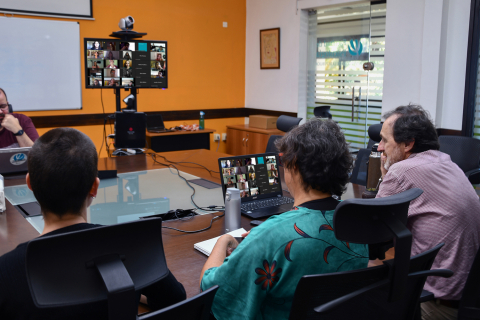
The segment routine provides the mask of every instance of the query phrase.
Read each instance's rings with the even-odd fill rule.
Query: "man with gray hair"
[[[431,269],[450,269],[455,273],[451,278],[428,277],[424,288],[433,293],[436,301],[422,303],[422,319],[457,319],[458,306],[468,274],[480,245],[480,200],[464,173],[456,164],[451,161],[450,156],[439,151],[439,145],[436,130],[426,111],[417,104],[399,107],[384,115],[385,121],[380,134],[382,139],[377,150],[383,153],[381,159],[382,180],[377,197],[385,197],[405,191],[412,188],[421,188],[425,193],[410,203],[407,226],[412,233],[413,238],[411,254],[416,255],[429,249],[442,242],[446,245],[440,250]]]

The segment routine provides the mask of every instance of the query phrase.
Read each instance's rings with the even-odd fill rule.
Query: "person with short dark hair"
[[[212,312],[217,319],[288,319],[295,290],[299,280],[304,275],[345,271],[367,267],[368,259],[368,248],[364,245],[342,242],[336,239],[333,230],[333,216],[335,208],[340,202],[332,196],[340,196],[346,189],[353,162],[345,137],[338,125],[332,120],[314,118],[286,133],[284,137],[276,141],[276,147],[280,152],[285,169],[285,181],[294,199],[293,210],[270,218],[244,235],[245,239],[240,244],[231,236],[227,234],[220,237],[202,270],[200,280],[201,289],[205,290],[214,285],[220,285],[213,303]],[[263,193],[261,184],[259,194]]]
[[[381,157],[382,180],[377,197],[387,197],[414,188],[420,188],[425,192],[410,203],[407,226],[412,233],[413,238],[411,255],[417,255],[441,243],[446,244],[439,252],[431,269],[450,269],[455,273],[451,278],[428,277],[424,288],[433,293],[437,301],[422,303],[423,319],[456,319],[458,305],[467,277],[480,243],[480,204],[478,196],[462,170],[451,160],[450,156],[439,151],[439,144],[436,130],[426,111],[421,106],[411,105],[401,106],[384,115],[385,121],[380,134],[382,139],[377,150],[383,153]]]
[[[26,115],[15,113],[10,113],[9,108],[9,103],[5,91],[0,87],[0,149],[3,148],[31,147],[38,138],[39,136],[35,127],[31,119]]]
[[[95,228],[99,226],[87,223],[87,208],[96,196],[100,181],[97,176],[97,150],[89,137],[77,130],[69,128],[57,128],[46,133],[36,141],[28,156],[28,173],[26,179],[27,185],[33,192],[40,206],[45,225],[41,237],[58,235],[66,233]],[[25,270],[26,243],[21,244],[15,249],[0,257],[0,319],[71,319],[108,319],[108,306],[106,301],[78,306],[72,306],[61,308],[36,308],[29,287]],[[185,290],[170,272],[167,277],[137,292],[139,300],[141,294],[145,295],[149,306],[155,309],[159,309],[178,302],[186,298]]]

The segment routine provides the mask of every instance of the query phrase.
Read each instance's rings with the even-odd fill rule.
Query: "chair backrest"
[[[367,182],[367,162],[369,158],[371,151],[370,149],[360,149],[357,154],[356,157],[354,167],[350,178],[350,182],[353,183],[364,186],[366,186]]]
[[[318,106],[320,107],[315,107],[313,111],[315,117],[319,118],[323,118],[332,119],[332,116],[330,112],[329,113],[331,106]]]
[[[288,132],[289,131],[299,124],[300,122],[303,118],[299,118],[287,116],[285,115],[281,115],[277,120],[276,125],[278,130],[280,130],[284,132]]]
[[[63,234],[37,238],[27,243],[26,266],[27,278],[34,303],[38,307],[60,308],[102,301],[108,301],[109,318],[117,320],[131,320],[136,318],[138,304],[136,292],[169,275],[163,250],[161,226],[161,218],[153,218],[109,226],[95,228]]]
[[[377,143],[379,143],[381,139],[380,134],[383,124],[381,123],[377,124],[374,124],[369,126],[368,132],[369,138]]]
[[[458,314],[458,320],[467,320],[480,319],[480,248],[477,253],[469,273],[463,292],[459,307]]]
[[[440,151],[449,154],[453,162],[455,163],[465,172],[475,169],[479,167],[480,159],[480,140],[474,138],[459,136],[439,136]]]
[[[13,113],[13,108],[11,104],[8,104],[9,112],[10,114]]]
[[[210,312],[214,297],[219,287],[218,284],[189,299],[185,300],[166,308],[140,316],[138,320],[175,320],[179,319],[184,320],[210,320]]]
[[[394,301],[401,298],[405,290],[405,285],[404,281],[408,273],[409,263],[411,248],[412,234],[406,227],[409,205],[411,201],[419,197],[424,192],[420,189],[416,188],[411,189],[388,197],[373,199],[349,199],[342,202],[336,207],[333,219],[335,237],[339,240],[347,242],[366,244],[370,246],[377,246],[382,243],[394,240],[395,255],[393,271],[390,275],[391,287],[388,297],[389,301]]]
[[[278,153],[278,151],[276,147],[275,146],[275,141],[283,137],[282,135],[271,135],[269,138],[266,149],[265,153],[270,152]]]
[[[401,299],[394,302],[389,302],[388,297],[391,284],[389,280],[390,265],[386,264],[375,267],[337,273],[305,276],[300,279],[295,292],[289,320],[297,320],[319,319],[323,320],[338,319],[353,319],[360,320],[381,319],[398,320],[413,319],[421,292],[428,274],[420,276],[413,276],[418,272],[429,270],[438,252],[443,245],[442,244],[410,259],[409,277],[405,279],[407,289]]]

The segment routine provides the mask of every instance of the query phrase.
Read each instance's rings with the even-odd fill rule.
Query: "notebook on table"
[[[223,195],[225,200],[225,193],[227,188],[236,188],[240,190],[241,200],[241,213],[251,218],[256,219],[282,213],[291,210],[294,202],[292,198],[284,197],[282,190],[282,182],[281,173],[278,166],[280,162],[277,154],[273,153],[266,153],[262,154],[245,155],[232,157],[219,158],[218,161],[222,184]]]
[[[199,251],[208,256],[210,255],[217,241],[220,237],[219,235],[218,237],[217,237],[194,244],[194,248]],[[247,231],[243,228],[239,228],[241,229],[238,229],[228,233],[234,237],[241,237],[241,235]]]
[[[27,163],[28,155],[32,147],[24,147],[22,148],[8,148],[0,149],[0,174],[26,173],[28,170]]]

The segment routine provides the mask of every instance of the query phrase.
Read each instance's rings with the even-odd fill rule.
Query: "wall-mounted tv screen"
[[[112,88],[116,87],[129,88],[168,88],[167,55],[167,41],[139,40],[124,41],[117,39],[108,39],[84,38],[85,58],[85,74],[86,88]]]

